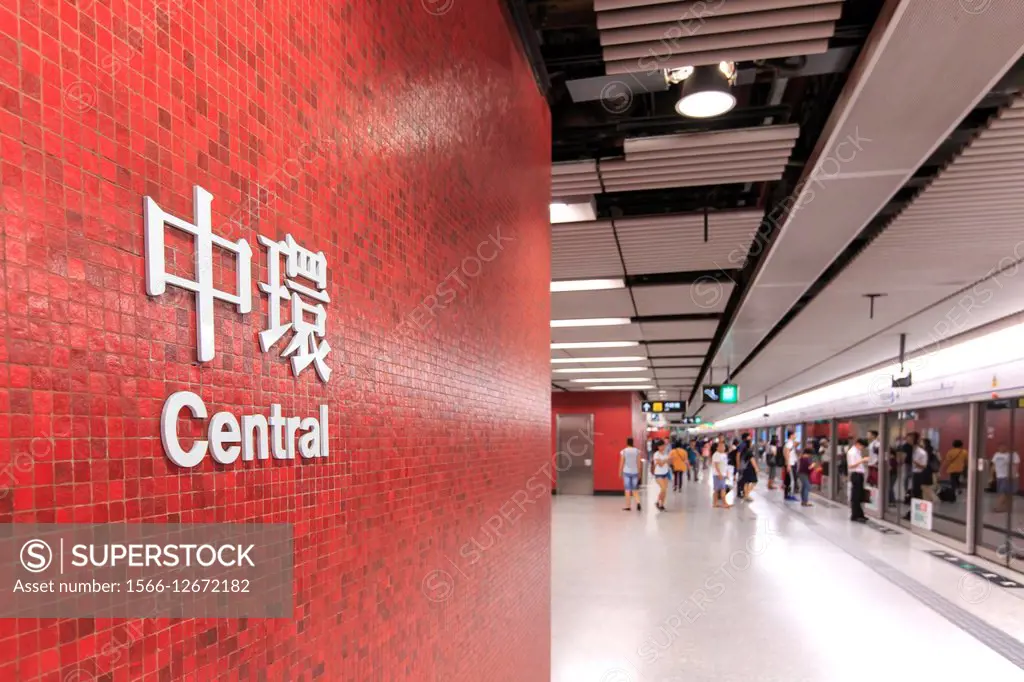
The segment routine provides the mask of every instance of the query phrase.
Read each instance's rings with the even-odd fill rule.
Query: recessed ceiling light
[[[596,209],[593,196],[578,196],[565,198],[552,202],[549,207],[549,220],[553,224],[592,221],[596,219]]]
[[[592,279],[588,280],[553,281],[550,285],[550,289],[551,293],[560,292],[590,291],[601,290],[609,290],[625,288],[625,282],[621,279]]]
[[[654,385],[615,385],[611,386],[587,386],[585,390],[646,390],[653,389]]]
[[[625,372],[648,371],[648,367],[644,365],[633,367],[612,367],[590,368],[565,368],[552,370],[556,373],[570,373],[574,374],[589,373],[602,373]]]
[[[627,325],[631,323],[630,318],[586,318],[582,319],[573,319],[551,320],[550,325],[553,328],[586,327],[605,326]]]
[[[611,356],[607,357],[594,357],[572,358],[552,358],[551,363],[556,364],[583,363],[600,363],[623,362],[645,361],[648,359],[644,356]]]
[[[571,379],[571,383],[626,383],[642,381],[650,381],[653,377],[645,376],[640,377],[633,376],[629,377],[617,377],[589,378]]]
[[[578,349],[601,348],[620,348],[635,347],[639,346],[639,342],[635,341],[604,341],[600,342],[578,342],[556,343],[550,343],[551,350],[565,350]]]

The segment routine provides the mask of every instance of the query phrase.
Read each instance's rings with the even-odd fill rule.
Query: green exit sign
[[[733,384],[721,384],[717,385],[703,385],[703,400],[707,403],[722,403],[733,404],[738,402],[739,396],[738,386]]]

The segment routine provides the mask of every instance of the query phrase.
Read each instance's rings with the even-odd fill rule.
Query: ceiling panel
[[[640,324],[644,340],[668,340],[701,339],[711,339],[714,335],[718,325],[718,320],[698,320],[700,321],[658,322],[644,322]]]
[[[927,0],[906,0],[893,4],[893,15],[887,26],[875,32],[852,75],[805,172],[791,214],[776,216],[782,223],[781,231],[735,320],[736,325],[769,330],[896,192],[1024,52],[1024,3],[984,1],[984,12],[953,11],[944,3]],[[733,340],[728,357],[716,353],[715,364],[735,363],[745,358],[759,341],[740,344]],[[990,183],[960,179],[959,188],[965,192],[982,190]],[[785,288],[766,295],[758,291],[766,284],[783,284]],[[773,319],[753,324],[750,315],[763,317],[769,308]],[[931,218],[941,221],[944,216],[933,214]]]
[[[664,379],[689,379],[691,384],[696,379],[697,371],[695,370],[683,369],[655,369],[656,375],[659,380]]]
[[[1024,100],[1018,99],[969,145],[963,155],[954,160],[824,291],[814,298],[736,378],[744,388],[745,401],[740,411],[764,400],[776,400],[897,356],[900,333],[906,334],[908,351],[920,348],[1024,309],[1024,278],[1015,277],[1024,249],[1021,229],[1024,213],[1005,212],[1003,206],[1017,201],[1021,191],[1014,180],[1024,179],[1024,168],[998,170],[1000,183],[979,193],[962,191],[963,178],[984,178],[994,171],[974,160],[1015,154],[1024,159],[1024,127],[1017,125],[1024,113]],[[874,317],[869,318],[865,293],[886,293],[875,302]]]
[[[641,343],[634,347],[616,348],[590,348],[584,349],[552,350],[552,357],[584,358],[585,357],[612,357],[643,356],[647,355],[645,348]]]
[[[557,292],[551,294],[551,311],[552,319],[568,319],[610,317],[625,317],[630,318],[634,316],[634,310],[629,291],[625,289],[612,290],[569,292]]]
[[[551,193],[553,198],[587,194],[595,194],[602,191],[597,169],[597,162],[593,160],[578,162],[552,164],[552,188]]]
[[[639,324],[591,327],[551,328],[551,338],[553,343],[602,341],[638,341],[642,339],[642,332]],[[622,351],[621,355],[632,355]]]
[[[649,357],[684,355],[701,355],[706,354],[710,344],[706,343],[670,343],[666,344],[651,344],[647,346]]]
[[[701,367],[703,363],[703,355],[696,355],[691,358],[676,358],[672,357],[662,358],[651,358],[651,364],[656,367],[687,367],[697,369]]]
[[[611,277],[621,278],[624,274],[621,261],[610,221],[591,221],[587,222],[555,224],[551,226],[552,241],[551,276],[553,280],[566,280]]]
[[[768,125],[748,128],[633,138],[624,142],[625,157],[598,161],[598,174],[605,191],[613,192],[666,187],[712,186],[716,184],[776,180],[781,178],[800,130],[796,125]]]
[[[686,271],[725,271],[741,269],[760,226],[763,215],[762,211],[733,211],[708,214],[708,242],[704,241],[704,214],[685,214],[665,217],[616,221],[616,230],[627,270],[630,275]],[[717,305],[722,297],[715,294],[713,282],[707,281],[700,291],[699,301],[710,301]]]
[[[632,290],[639,316],[650,316],[674,314],[719,313],[724,311],[734,286],[731,282],[719,283],[706,278],[692,284],[655,286],[634,286]]]

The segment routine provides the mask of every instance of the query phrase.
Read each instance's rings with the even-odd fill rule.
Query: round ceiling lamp
[[[731,85],[735,75],[735,69],[732,63],[724,62],[718,65],[704,65],[695,67],[680,83],[680,97],[674,108],[680,115],[693,118],[709,118],[725,114],[736,106],[736,98],[731,92]]]

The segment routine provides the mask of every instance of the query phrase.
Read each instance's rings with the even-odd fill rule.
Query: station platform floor
[[[809,508],[783,502],[781,491],[755,490],[753,501],[724,509],[711,509],[709,482],[688,482],[682,492],[669,494],[667,512],[654,508],[655,486],[645,489],[643,511],[625,512],[622,496],[556,496],[553,501],[552,680],[558,682],[840,682],[983,679],[988,682],[1024,680],[1024,589],[1005,589],[927,553],[945,547],[906,532],[886,534],[871,526],[848,522],[849,509],[821,504]],[[996,567],[1000,574],[1023,581],[1021,575]],[[969,561],[987,568],[996,568],[976,556]]]

